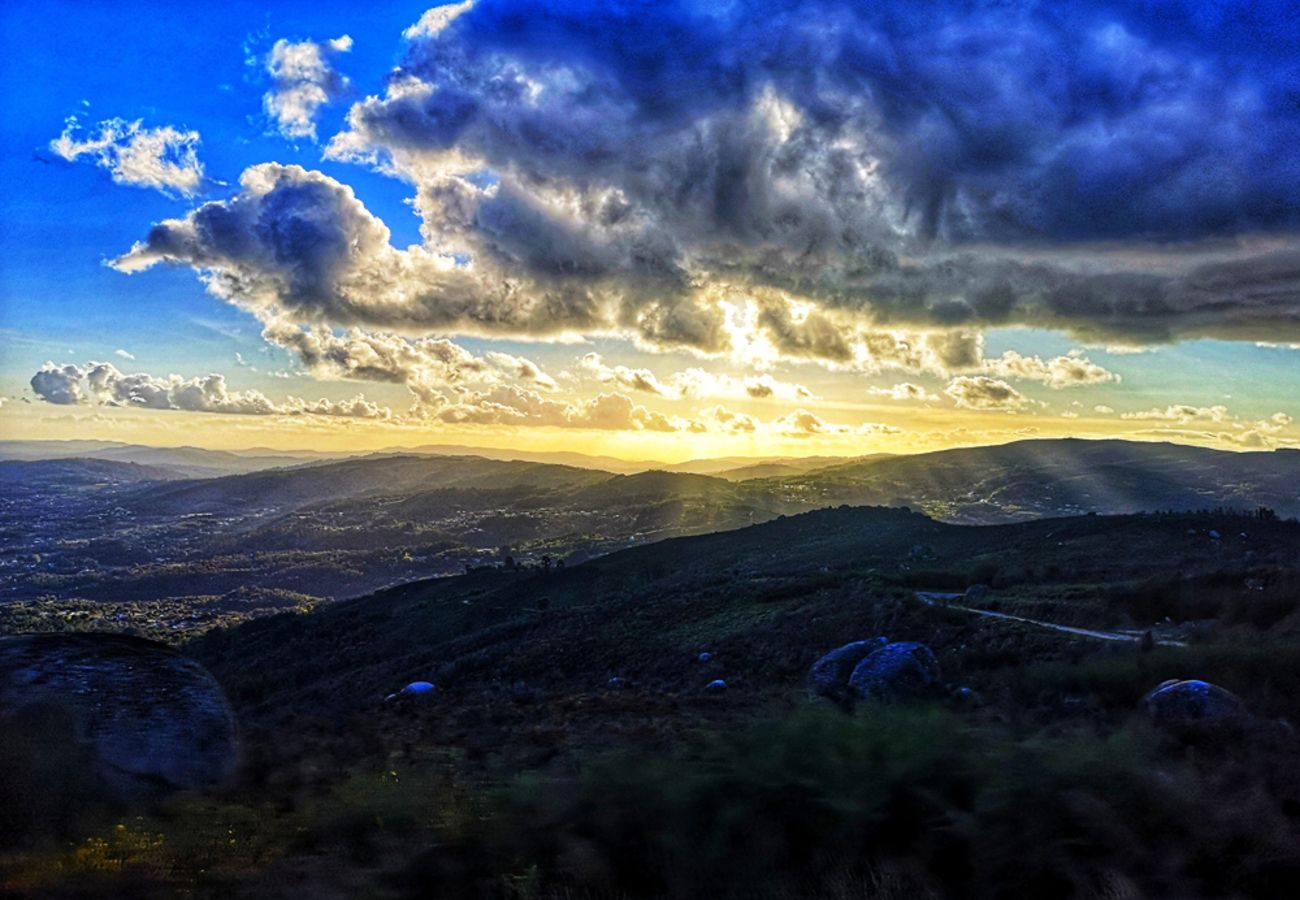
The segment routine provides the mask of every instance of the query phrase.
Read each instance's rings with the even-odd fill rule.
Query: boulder
[[[705,686],[705,690],[711,692],[721,692],[727,690],[727,685],[725,681],[721,679],[716,679],[711,681]]]
[[[950,695],[953,705],[961,709],[974,709],[984,705],[983,697],[973,689],[967,686],[961,686],[953,689]]]
[[[931,692],[939,683],[941,675],[938,662],[930,648],[923,644],[912,642],[895,642],[874,650],[855,667],[849,679],[849,687],[856,696],[887,702],[915,698]]]
[[[1188,737],[1215,731],[1238,729],[1250,724],[1252,716],[1242,700],[1227,690],[1207,682],[1193,679],[1165,681],[1142,698],[1141,705],[1157,726],[1177,735]]]
[[[201,664],[160,643],[123,635],[103,634],[33,634],[0,638],[0,734],[22,722],[59,720],[66,727],[39,730],[32,752],[80,756],[91,770],[90,775],[106,794],[122,798],[214,785],[231,777],[238,763],[239,750],[237,721],[219,684]]]
[[[811,694],[840,702],[850,699],[849,679],[854,669],[867,655],[889,643],[886,637],[878,637],[873,639],[857,641],[842,646],[820,657],[808,671],[807,688]]]
[[[965,591],[963,597],[965,602],[970,603],[979,603],[985,600],[990,592],[990,588],[986,585],[982,584],[976,584],[968,587]]]

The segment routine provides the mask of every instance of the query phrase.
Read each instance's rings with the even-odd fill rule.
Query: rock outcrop
[[[1242,700],[1225,689],[1207,682],[1193,679],[1166,681],[1143,697],[1141,704],[1156,725],[1172,733],[1185,737],[1192,737],[1220,731],[1240,729],[1249,725],[1253,718]]]
[[[107,634],[33,634],[0,638],[0,732],[29,723],[58,720],[66,727],[37,729],[33,734],[32,753],[77,754],[88,763],[94,780],[106,793],[124,797],[218,784],[232,775],[238,763],[238,732],[236,720],[221,687],[203,666],[165,645],[135,637]]]
[[[933,691],[939,683],[941,675],[939,664],[930,648],[923,644],[911,642],[896,642],[877,649],[864,658],[854,669],[849,679],[849,686],[855,695],[862,698],[888,702],[917,698]]]
[[[806,686],[812,695],[843,703],[851,699],[852,693],[849,687],[849,679],[855,668],[866,656],[888,644],[888,639],[884,637],[858,641],[844,645],[820,657],[809,669]]]

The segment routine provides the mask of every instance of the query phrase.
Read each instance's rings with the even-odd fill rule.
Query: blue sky
[[[380,90],[384,74],[398,61],[401,30],[422,12],[421,4],[379,6],[357,16],[355,4],[322,2],[273,4],[237,2],[214,5],[178,3],[41,2],[8,4],[3,15],[6,115],[0,125],[5,146],[17,149],[0,159],[0,175],[6,191],[4,229],[0,231],[7,325],[37,335],[54,334],[80,345],[101,340],[105,329],[121,328],[126,309],[144,323],[156,316],[240,321],[196,292],[193,278],[169,272],[140,285],[105,272],[101,263],[140,238],[142,225],[184,212],[192,203],[150,190],[115,185],[101,168],[61,161],[47,148],[71,114],[90,124],[110,117],[141,118],[148,125],[174,124],[200,131],[202,161],[211,178],[233,184],[247,164],[268,160],[296,162],[346,176],[368,205],[390,225],[398,242],[418,241],[418,222],[404,202],[409,192],[399,183],[352,166],[320,161],[319,147],[307,141],[297,146],[270,130],[259,101],[268,84],[261,66],[249,66],[245,53],[264,54],[277,37],[333,37],[347,32],[357,40],[349,63],[358,93]],[[337,127],[347,108],[334,105],[321,113]],[[162,338],[137,325],[137,342]],[[186,338],[203,341],[202,329],[195,329]],[[216,198],[224,192],[215,185],[205,193]],[[168,334],[161,350],[176,336]]]
[[[0,418],[7,436],[124,436],[166,442],[198,422],[225,443],[536,441],[625,452],[915,449],[1029,433],[1166,437],[1245,449],[1294,443],[1300,407],[1300,41],[1286,4],[1174,3],[1047,5],[788,2],[586,4],[479,1],[460,4],[350,3],[16,2],[2,11],[5,104],[0,286]],[[100,150],[53,145],[74,115],[70,141],[89,141],[139,120],[143,136],[197,132],[198,188],[114,176]],[[294,120],[295,101],[321,92]]]

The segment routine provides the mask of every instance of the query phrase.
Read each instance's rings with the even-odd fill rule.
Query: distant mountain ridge
[[[170,467],[145,465],[131,462],[119,462],[102,459],[86,459],[73,457],[64,459],[18,460],[0,460],[0,483],[19,483],[29,488],[41,484],[64,486],[84,486],[108,484],[133,484],[187,479],[186,475]]]
[[[760,482],[814,507],[836,504],[910,506],[940,520],[968,524],[986,524],[1092,512],[1114,514],[1162,510],[1191,510],[1218,507],[1246,509],[1264,505],[1287,517],[1300,516],[1300,450],[1233,452],[1176,444],[1114,440],[1036,439],[985,447],[961,448],[836,465],[802,475]]]
[[[0,460],[26,460],[76,458],[94,458],[169,467],[195,478],[252,472],[265,469],[352,459],[373,459],[400,456],[476,457],[489,460],[565,465],[627,475],[652,470],[722,475],[736,481],[751,474],[734,476],[728,473],[758,465],[781,465],[796,473],[855,460],[851,457],[781,457],[777,456],[704,458],[672,463],[653,460],[632,460],[567,451],[540,451],[434,444],[354,452],[252,448],[241,450],[213,450],[195,447],[156,447],[108,441],[9,441],[0,441]]]
[[[651,470],[628,474],[546,463],[416,454],[323,460],[212,478],[184,479],[172,470],[104,460],[0,461],[0,602],[48,597],[131,604],[169,601],[166,617],[147,610],[148,622],[212,622],[223,616],[362,594],[388,585],[513,561],[524,566],[568,564],[670,537],[728,531],[807,511],[842,506],[906,507],[951,524],[1001,524],[1077,515],[1268,507],[1284,518],[1300,516],[1300,452],[1235,453],[1174,445],[1115,441],[1034,440],[908,456],[869,458],[778,477],[750,477],[725,470],[716,475]]]

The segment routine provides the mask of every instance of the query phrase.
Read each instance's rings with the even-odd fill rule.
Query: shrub
[[[708,737],[692,750],[667,759],[625,753],[605,758],[571,781],[521,784],[500,816],[490,821],[488,840],[507,871],[534,872],[554,891],[603,892],[616,896],[820,896],[873,881],[880,872],[907,873],[899,896],[1096,896],[1106,885],[1131,884],[1150,896],[1214,895],[1257,883],[1281,861],[1300,866],[1294,831],[1265,786],[1224,785],[1160,756],[1155,735],[1126,729],[1106,738],[1084,731],[1061,738],[1016,740],[1003,731],[976,728],[940,710],[872,708],[852,717],[815,710],[736,734]]]

